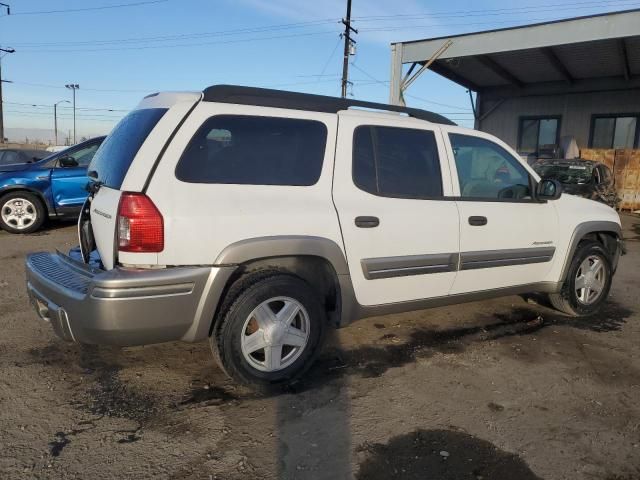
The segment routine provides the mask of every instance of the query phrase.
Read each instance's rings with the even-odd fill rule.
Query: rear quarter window
[[[146,109],[134,110],[122,119],[114,128],[104,141],[94,156],[88,168],[89,171],[94,171],[98,174],[96,179],[108,187],[119,189],[135,156],[149,134],[166,112],[166,108]]]
[[[271,117],[233,115],[220,115],[209,118],[200,128],[192,139],[178,162],[175,174],[180,181],[192,183],[309,186],[315,184],[319,179],[324,158],[327,134],[326,126],[320,122],[311,120]]]

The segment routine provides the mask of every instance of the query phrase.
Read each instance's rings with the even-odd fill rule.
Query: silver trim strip
[[[185,283],[144,287],[120,288],[108,288],[94,287],[90,295],[94,298],[107,298],[111,299],[130,298],[167,297],[165,296],[185,295],[192,294],[195,284],[191,283]]]

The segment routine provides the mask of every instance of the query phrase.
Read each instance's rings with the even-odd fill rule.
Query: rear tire
[[[269,392],[275,387],[287,385],[301,376],[313,363],[323,342],[327,321],[326,314],[317,294],[307,282],[291,274],[271,272],[267,277],[259,273],[255,282],[249,277],[241,283],[248,286],[239,292],[229,307],[222,313],[224,317],[220,326],[213,333],[210,338],[214,355],[225,372],[237,382],[263,392]]]
[[[580,243],[575,253],[570,266],[561,292],[549,295],[550,302],[554,308],[572,317],[582,317],[595,314],[606,300],[610,290],[612,278],[612,268],[609,254],[602,244],[589,240]]]
[[[0,228],[10,233],[19,234],[28,234],[37,231],[44,223],[46,214],[46,210],[40,199],[35,195],[31,193],[22,191],[8,193],[0,198]]]

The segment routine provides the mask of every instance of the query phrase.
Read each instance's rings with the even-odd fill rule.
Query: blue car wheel
[[[25,234],[34,232],[41,227],[45,219],[45,210],[40,199],[31,193],[19,191],[20,192],[10,193],[5,195],[0,198],[0,227],[4,230],[10,233],[18,233]]]

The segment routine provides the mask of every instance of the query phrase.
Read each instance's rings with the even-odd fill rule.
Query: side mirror
[[[59,159],[59,165],[64,168],[76,167],[79,165],[77,161],[72,157],[68,156]]]
[[[556,180],[552,179],[542,179],[537,186],[537,198],[541,200],[555,200],[559,198],[562,194],[562,187],[561,183]]]

